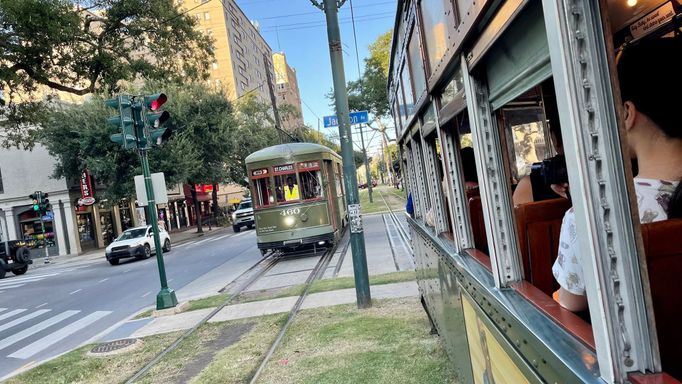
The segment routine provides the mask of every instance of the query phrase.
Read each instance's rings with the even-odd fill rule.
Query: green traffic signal
[[[108,118],[107,119],[107,123],[113,126],[117,127],[117,133],[112,134],[110,137],[111,141],[121,145],[124,149],[135,148],[137,143],[137,138],[135,131],[134,121],[132,107],[132,100],[130,96],[122,95],[115,99],[110,99],[105,101],[105,105],[115,109],[118,111],[118,115]]]

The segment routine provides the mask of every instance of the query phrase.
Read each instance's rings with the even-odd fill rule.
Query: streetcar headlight
[[[295,218],[292,216],[287,216],[284,220],[285,225],[290,227],[294,225],[295,223]]]

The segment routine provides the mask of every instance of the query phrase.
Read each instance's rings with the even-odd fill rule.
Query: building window
[[[206,29],[206,33],[208,36],[212,36],[212,29]]]
[[[205,12],[204,15],[204,19],[206,20],[210,20],[210,14],[209,12]]]
[[[218,87],[218,89],[221,85],[221,81],[220,79],[216,79],[215,82],[216,87]]]
[[[218,68],[218,63],[214,62],[213,64],[212,62],[212,68],[213,70],[217,70]]]

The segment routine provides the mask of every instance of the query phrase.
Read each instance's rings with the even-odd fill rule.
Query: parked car
[[[33,263],[31,259],[31,254],[29,248],[25,246],[22,246],[23,242],[21,241],[12,241],[8,242],[0,242],[0,279],[4,278],[7,272],[11,272],[16,275],[22,275],[27,272],[29,265]]]
[[[368,186],[366,182],[358,185],[359,190],[360,189],[364,189],[368,187]],[[372,180],[372,188],[377,187],[377,183],[376,180]]]
[[[129,229],[125,231],[116,239],[106,247],[105,253],[107,261],[112,265],[118,265],[121,259],[134,257],[140,259],[145,259],[151,257],[155,249],[153,233],[151,226],[143,226]],[[169,252],[171,249],[171,242],[169,234],[163,228],[159,228],[160,241],[163,252]]]
[[[232,213],[233,227],[233,232],[240,232],[242,226],[246,226],[251,230],[254,226],[254,216],[252,202],[251,198],[246,198],[241,201],[236,211]]]

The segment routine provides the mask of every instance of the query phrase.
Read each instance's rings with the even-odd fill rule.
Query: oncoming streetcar
[[[332,150],[322,145],[311,143],[288,143],[265,148],[253,153],[246,158],[246,164],[249,177],[256,226],[258,247],[264,255],[268,250],[290,250],[309,243],[315,247],[331,245],[339,239],[347,221],[344,200],[343,178],[341,157]]]
[[[675,383],[682,379],[682,295],[679,281],[682,277],[682,223],[678,213],[682,156],[681,77],[682,2],[654,0],[399,0],[391,53],[388,92],[399,143],[407,190],[412,196],[414,215],[408,219],[423,302],[442,338],[462,382],[489,383],[547,382],[552,383]]]

